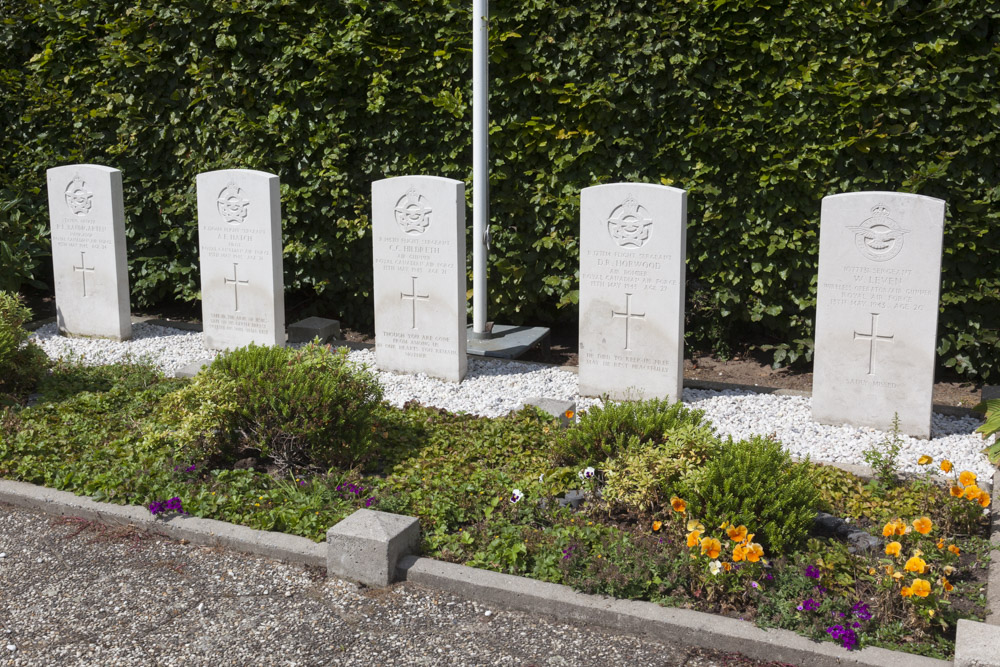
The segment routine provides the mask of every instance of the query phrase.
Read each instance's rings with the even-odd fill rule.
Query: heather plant
[[[44,352],[28,338],[30,334],[22,326],[31,319],[31,311],[23,303],[18,295],[10,292],[0,291],[0,402],[5,396],[17,399],[31,391],[42,377],[49,365],[48,359]]]
[[[708,428],[707,423],[703,423],[703,411],[684,407],[680,401],[672,404],[660,398],[634,402],[608,402],[601,406],[596,406],[581,415],[577,425],[566,430],[556,449],[556,460],[569,464],[598,465],[610,458],[632,451],[643,445],[656,445],[665,443],[671,430],[682,425]]]
[[[691,503],[694,514],[703,518],[707,525],[718,525],[725,521],[735,524],[755,525],[761,543],[771,552],[788,553],[803,544],[816,515],[819,493],[814,483],[808,461],[793,464],[790,456],[776,440],[755,435],[750,439],[735,442],[731,440],[696,474],[690,475],[678,485],[679,495]]]
[[[230,383],[232,394],[218,399],[232,400],[235,405],[235,428],[238,434],[240,448],[258,450],[261,456],[268,457],[281,469],[308,467],[322,469],[351,466],[361,460],[370,448],[382,397],[381,387],[370,373],[351,364],[347,359],[346,350],[333,351],[327,346],[310,344],[298,350],[252,345],[219,355],[206,372],[210,377],[225,379]]]

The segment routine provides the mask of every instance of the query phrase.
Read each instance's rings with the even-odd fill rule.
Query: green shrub
[[[325,469],[334,466],[348,466],[356,463],[368,452],[375,427],[375,419],[382,397],[381,389],[373,376],[348,362],[345,350],[332,351],[326,346],[311,344],[298,350],[251,345],[218,356],[206,372],[211,376],[224,378],[232,382],[232,395],[225,398],[235,403],[236,423],[240,447],[258,449],[262,456],[269,457],[280,467],[309,467]]]
[[[685,423],[665,431],[662,442],[650,443],[627,451],[620,456],[608,461],[604,470],[606,485],[602,491],[602,498],[611,503],[654,512],[659,507],[668,506],[670,497],[674,494],[674,486],[682,479],[703,465],[720,451],[721,444],[709,426]]]
[[[16,398],[21,397],[34,388],[48,367],[49,362],[45,353],[27,337],[31,334],[22,327],[31,318],[31,311],[24,306],[19,296],[8,292],[0,291],[0,400],[5,396]]]
[[[230,458],[237,453],[235,433],[238,410],[234,397],[237,393],[237,384],[224,376],[199,373],[189,384],[163,397],[160,401],[153,419],[155,426],[143,441],[152,449],[168,448],[174,460],[187,464],[204,462],[215,457]]]
[[[686,408],[679,402],[672,404],[664,400],[651,399],[635,402],[606,403],[603,407],[595,407],[581,414],[579,423],[565,432],[565,436],[557,446],[556,459],[572,464],[597,465],[610,458],[644,445],[654,445],[666,443],[666,433],[681,425],[698,426],[702,424],[703,411]]]
[[[679,495],[688,502],[688,514],[700,519],[707,526],[717,526],[726,521],[736,525],[744,524],[757,535],[757,540],[771,553],[787,553],[803,543],[815,518],[819,499],[819,492],[813,480],[808,462],[796,464],[778,441],[755,435],[752,439],[726,443],[719,454],[706,464],[703,470],[686,478],[678,488]]]

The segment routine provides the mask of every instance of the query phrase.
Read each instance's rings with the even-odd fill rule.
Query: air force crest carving
[[[248,210],[250,202],[244,195],[243,190],[233,183],[229,183],[219,194],[217,203],[219,212],[225,222],[231,225],[238,225],[244,222],[248,215]]]
[[[640,248],[649,240],[652,224],[652,220],[647,209],[639,204],[630,194],[622,204],[613,210],[608,220],[608,230],[610,235],[620,248]]]
[[[431,222],[432,209],[426,205],[426,200],[422,195],[418,194],[414,188],[410,188],[397,202],[394,211],[396,222],[405,233],[411,235],[419,235],[425,232]]]
[[[897,256],[903,247],[904,237],[908,230],[903,229],[901,225],[889,217],[889,209],[883,204],[878,204],[872,208],[872,215],[857,226],[847,228],[855,234],[855,245],[864,257],[879,262],[887,261]]]
[[[85,182],[79,175],[75,175],[67,186],[65,193],[65,200],[72,213],[78,216],[84,216],[90,213],[93,205],[93,192],[88,190]]]

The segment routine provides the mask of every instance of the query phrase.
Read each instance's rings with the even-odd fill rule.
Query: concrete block
[[[1000,627],[963,619],[959,619],[957,626],[954,667],[995,667],[1000,666]]]
[[[573,401],[569,401],[539,397],[532,397],[525,400],[523,405],[530,405],[559,419],[563,427],[567,427],[571,424],[575,422],[576,414],[576,403]]]
[[[320,317],[309,317],[288,326],[288,343],[308,342],[318,337],[323,342],[341,339],[341,330],[339,321]]]
[[[1000,399],[1000,386],[983,385],[982,390],[981,400],[984,401],[995,399]]]
[[[327,530],[327,573],[371,586],[384,587],[394,582],[397,563],[401,557],[417,551],[420,537],[419,522],[416,518],[365,509],[361,509]]]
[[[212,360],[210,359],[201,359],[193,362],[175,371],[174,377],[181,378],[192,378],[200,372],[205,367],[211,364]]]

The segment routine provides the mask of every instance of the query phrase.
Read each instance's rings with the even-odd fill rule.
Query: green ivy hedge
[[[820,199],[827,194],[870,189],[916,192],[948,200],[939,349],[941,364],[983,379],[1000,375],[1000,223],[997,120],[1000,116],[1000,7],[961,0],[794,0],[771,4],[750,0],[493,0],[491,29],[491,318],[516,323],[574,322],[576,318],[579,190],[592,184],[628,180],[670,184],[689,190],[688,344],[724,351],[735,339],[766,344],[780,364],[811,356]],[[471,0],[128,0],[0,1],[0,253],[5,287],[48,278],[44,169],[69,162],[98,162],[123,170],[133,301],[136,306],[198,297],[195,175],[206,170],[243,167],[272,171],[281,177],[288,301],[338,313],[348,325],[371,323],[370,182],[394,174],[425,173],[471,181]]]

